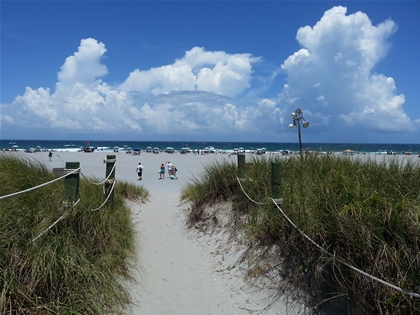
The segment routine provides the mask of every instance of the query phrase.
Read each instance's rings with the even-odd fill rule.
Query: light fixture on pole
[[[299,146],[300,154],[302,154],[302,147],[301,134],[301,130],[300,125],[302,121],[302,126],[303,128],[307,128],[309,126],[309,122],[305,121],[303,115],[303,113],[300,108],[297,108],[294,113],[291,114],[291,118],[293,119],[293,123],[288,125],[292,131],[297,124],[298,128]]]

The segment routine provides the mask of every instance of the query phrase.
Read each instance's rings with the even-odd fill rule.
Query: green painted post
[[[238,169],[238,177],[241,179],[245,177],[245,154],[239,154],[237,155]]]
[[[65,183],[64,181],[65,191],[65,201],[68,205],[69,204],[76,202],[79,198],[79,188],[80,176],[80,172],[76,172],[72,174],[65,177]],[[65,171],[70,172],[80,167],[80,162],[66,162],[66,166]]]
[[[238,177],[241,182],[245,181],[245,155],[243,154],[238,154],[237,157],[237,161]],[[241,198],[242,194],[238,194],[240,195],[233,198],[232,204],[234,211],[239,211]]]
[[[276,201],[277,205],[282,203],[282,170],[281,163],[277,162],[272,162],[271,165],[271,190],[272,198]]]
[[[108,178],[106,182],[105,183],[105,187],[104,191],[105,193],[104,198],[106,199],[107,198],[110,191],[115,180],[115,170],[114,166],[116,162],[116,155],[107,155],[107,157],[105,161],[104,159],[104,163],[106,163],[106,175],[105,173],[106,178]],[[114,192],[113,190],[108,200],[108,202],[112,201],[114,196]]]

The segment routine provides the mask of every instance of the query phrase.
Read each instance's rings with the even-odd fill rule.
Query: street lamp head
[[[295,110],[295,114],[298,115],[302,114],[302,112],[300,108],[298,108]]]
[[[302,128],[307,128],[309,126],[309,122],[307,122],[305,121],[302,126],[304,127]]]
[[[293,124],[289,124],[289,127],[292,131],[294,129],[295,125]]]
[[[297,118],[297,115],[293,112],[291,115],[291,117],[293,120]]]

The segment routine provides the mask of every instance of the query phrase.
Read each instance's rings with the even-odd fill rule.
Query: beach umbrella
[[[345,149],[347,150],[343,150],[343,153],[354,153],[354,151],[350,149]]]
[[[13,145],[12,148],[16,149],[16,148],[20,147],[17,145]]]

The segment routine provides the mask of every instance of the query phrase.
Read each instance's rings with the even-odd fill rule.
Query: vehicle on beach
[[[84,147],[83,151],[86,153],[90,153],[94,152],[95,148],[94,150],[94,147],[93,147],[87,146],[89,147]]]

